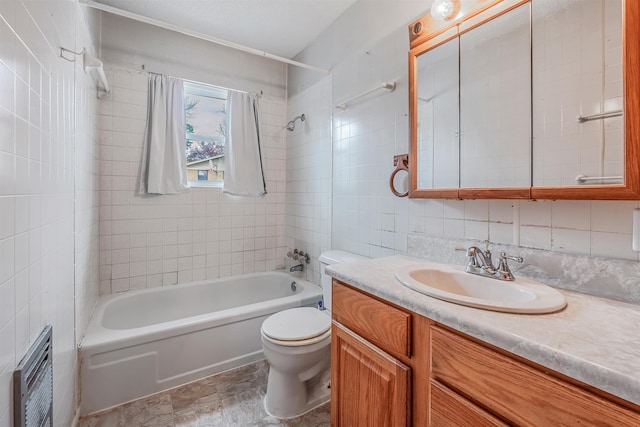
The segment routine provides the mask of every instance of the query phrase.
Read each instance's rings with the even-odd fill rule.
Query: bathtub
[[[301,306],[315,306],[322,297],[321,287],[283,272],[266,272],[161,288],[133,291],[123,294],[100,297],[93,316],[79,347],[81,394],[81,414],[85,415],[258,360],[263,358],[260,331],[261,324],[270,314],[289,308]]]

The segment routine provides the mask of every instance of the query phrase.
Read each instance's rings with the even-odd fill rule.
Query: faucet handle
[[[482,254],[482,250],[481,250],[473,245],[472,247],[468,248],[466,254],[468,258],[469,256],[469,261],[467,267],[467,268],[472,267],[477,267],[481,268],[484,266],[479,262],[478,257],[478,253]]]
[[[502,260],[504,259],[506,263],[507,258],[508,259],[513,260],[517,262],[521,263],[525,260],[522,257],[518,256],[514,256],[508,255],[504,252],[501,252],[500,255],[500,260]]]
[[[499,265],[497,269],[496,274],[500,276],[499,278],[503,280],[507,280],[511,281],[515,279],[508,265],[507,260],[512,260],[521,263],[523,262],[523,258],[519,256],[514,256],[508,255],[504,252],[500,253]]]

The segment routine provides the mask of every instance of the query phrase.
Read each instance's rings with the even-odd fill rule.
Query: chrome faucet
[[[290,268],[290,272],[302,272],[304,268],[304,264],[302,263],[299,264],[294,266],[293,266]]]
[[[500,280],[513,281],[514,277],[508,265],[507,260],[513,260],[522,263],[524,258],[517,256],[512,256],[508,255],[504,252],[500,253],[499,263],[497,267],[494,266],[492,260],[492,255],[490,250],[482,251],[479,247],[473,246],[466,249],[466,254],[469,259],[468,263],[465,269],[466,272],[469,273]],[[465,249],[456,249],[460,251]]]

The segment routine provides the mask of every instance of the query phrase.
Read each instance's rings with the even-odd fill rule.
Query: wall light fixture
[[[457,1],[451,0],[434,0],[432,4],[430,12],[433,18],[440,21],[446,21],[452,19],[455,15],[457,9]]]

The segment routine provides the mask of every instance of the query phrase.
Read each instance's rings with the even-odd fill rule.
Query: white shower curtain
[[[171,77],[150,73],[149,80],[148,109],[147,126],[144,143],[139,188],[139,194],[175,194],[188,190],[185,147],[186,139],[186,130],[184,106],[184,92],[182,80]]]
[[[230,91],[227,102],[227,137],[225,153],[224,192],[234,195],[245,196],[261,196],[266,194],[266,189],[261,152],[257,95],[252,94]]]

